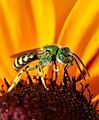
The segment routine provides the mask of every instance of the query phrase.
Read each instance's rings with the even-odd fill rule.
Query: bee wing
[[[32,49],[20,52],[10,56],[12,58],[14,58],[22,56],[29,53],[33,53],[37,55],[38,54],[42,54],[44,52],[42,48],[36,48]]]

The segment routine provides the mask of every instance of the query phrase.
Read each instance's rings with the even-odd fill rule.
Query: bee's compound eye
[[[62,53],[60,56],[60,60],[64,60],[65,58],[65,57]]]

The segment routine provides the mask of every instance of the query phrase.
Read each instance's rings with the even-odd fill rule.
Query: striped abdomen
[[[17,70],[21,69],[22,67],[28,63],[37,59],[37,55],[36,55],[32,53],[28,53],[30,54],[26,54],[22,56],[17,57],[14,62],[14,68]]]

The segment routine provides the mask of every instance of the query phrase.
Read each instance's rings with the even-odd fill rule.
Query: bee
[[[17,85],[20,80],[21,77],[24,72],[27,72],[32,70],[37,69],[39,74],[41,78],[42,83],[47,90],[48,90],[48,88],[45,83],[44,79],[44,75],[43,68],[48,65],[54,63],[55,67],[55,70],[58,71],[58,67],[56,63],[60,63],[64,65],[67,69],[69,65],[70,66],[74,64],[74,62],[75,62],[83,78],[85,79],[85,77],[82,70],[81,69],[78,63],[78,61],[80,62],[88,75],[89,75],[89,74],[84,64],[78,56],[69,49],[71,48],[61,46],[53,45],[47,45],[49,46],[40,47],[42,48],[37,48],[25,51],[15,54],[10,57],[15,58],[14,63],[13,65],[15,70],[19,71],[20,70],[20,71],[15,78],[14,81],[7,91],[8,92],[9,92]],[[34,60],[39,60],[39,64],[34,66],[27,65],[29,63],[33,61],[36,61]],[[21,70],[19,69],[23,68],[26,64],[27,66],[25,68]]]

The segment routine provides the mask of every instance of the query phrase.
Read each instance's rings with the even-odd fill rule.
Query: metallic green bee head
[[[67,47],[61,47],[63,48],[59,48],[57,55],[57,61],[59,62],[68,63],[66,64],[71,63],[73,63],[71,62],[75,59],[73,59],[73,55],[69,48]]]

